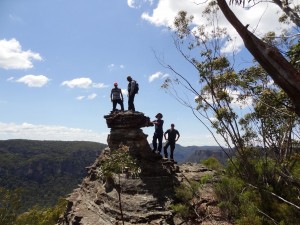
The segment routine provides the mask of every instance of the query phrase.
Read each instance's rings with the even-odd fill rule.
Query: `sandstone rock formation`
[[[230,225],[223,218],[217,206],[212,187],[210,183],[204,185],[199,191],[200,197],[196,208],[199,218],[194,221],[183,221],[171,210],[170,205],[176,201],[175,192],[175,187],[184,182],[199,181],[203,176],[210,175],[214,176],[215,172],[210,170],[199,164],[187,164],[180,166],[169,161],[162,160],[162,157],[152,152],[146,138],[147,137],[140,128],[147,126],[151,126],[150,119],[142,113],[126,111],[127,112],[119,112],[104,116],[108,126],[111,130],[107,141],[109,147],[104,150],[92,166],[88,168],[88,176],[84,179],[82,183],[68,198],[68,207],[64,215],[57,225],[97,225],[124,224],[146,224],[200,224],[207,225],[211,224]],[[101,166],[109,153],[118,149],[122,145],[128,146],[130,155],[136,159],[141,171],[138,177],[132,177],[125,173],[118,176],[119,181],[117,184],[114,179],[110,180],[104,178],[100,176]],[[120,210],[120,191],[121,192],[122,214]]]

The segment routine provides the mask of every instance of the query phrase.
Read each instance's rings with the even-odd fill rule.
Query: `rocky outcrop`
[[[200,217],[193,221],[184,221],[173,212],[170,206],[176,201],[175,188],[184,182],[199,181],[201,177],[209,175],[214,176],[215,172],[210,170],[199,164],[186,164],[179,167],[176,163],[162,159],[162,157],[152,152],[145,135],[140,127],[151,126],[149,118],[145,117],[143,113],[126,111],[128,112],[113,113],[105,117],[108,126],[111,130],[108,139],[108,143],[109,147],[104,150],[92,166],[88,168],[88,175],[83,181],[79,188],[75,189],[73,193],[68,197],[68,207],[64,215],[58,223],[60,225],[99,225],[124,224],[142,224],[222,224],[226,225],[231,223],[224,221],[222,215],[217,207],[217,203],[210,183],[205,184],[199,191],[199,197],[196,209]],[[141,170],[139,176],[132,176],[125,172],[112,179],[107,179],[101,175],[101,166],[111,152],[118,151],[119,146],[129,146],[129,153],[136,161]]]

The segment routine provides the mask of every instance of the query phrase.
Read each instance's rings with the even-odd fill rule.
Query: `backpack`
[[[135,80],[135,83],[134,94],[138,94],[139,89],[139,85]]]

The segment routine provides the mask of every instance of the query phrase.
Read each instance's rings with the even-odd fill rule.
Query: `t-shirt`
[[[134,94],[135,84],[136,86],[136,82],[137,81],[133,80],[129,82],[128,85],[128,94],[130,95]]]
[[[161,134],[163,134],[163,125],[164,121],[162,120],[154,120],[154,122],[158,122],[160,124],[155,124],[155,132]]]
[[[168,141],[173,142],[175,142],[176,136],[177,134],[179,136],[180,135],[178,131],[179,130],[173,129],[169,129],[163,134],[168,134]]]
[[[121,89],[119,88],[114,88],[111,90],[112,100],[122,99],[121,98]]]

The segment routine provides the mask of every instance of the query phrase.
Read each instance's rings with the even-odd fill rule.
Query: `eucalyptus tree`
[[[203,13],[203,18],[208,19],[205,24],[198,26],[193,26],[193,16],[188,16],[185,11],[181,11],[175,19],[174,24],[176,29],[174,39],[175,46],[183,57],[195,70],[194,76],[181,73],[174,67],[161,61],[164,66],[172,71],[174,76],[167,78],[162,86],[182,104],[189,107],[202,124],[214,135],[214,131],[221,136],[227,147],[235,154],[235,158],[230,158],[231,176],[236,176],[244,182],[244,189],[253,189],[255,193],[260,195],[262,201],[256,206],[259,213],[272,222],[281,220],[280,216],[272,211],[269,204],[263,204],[264,200],[272,198],[275,202],[286,206],[290,212],[300,216],[300,199],[296,197],[300,195],[300,185],[299,141],[300,137],[299,118],[295,113],[295,103],[283,90],[279,85],[274,84],[269,72],[254,61],[251,67],[236,71],[234,63],[236,59],[234,54],[230,56],[223,53],[222,48],[225,42],[232,41],[225,28],[218,27],[218,16],[219,8],[216,2],[211,2],[208,7]],[[273,41],[270,35],[265,40]],[[215,136],[216,142],[220,140]]]
[[[217,0],[217,3],[224,15],[231,24],[235,29],[243,40],[246,47],[253,56],[258,62],[268,73],[273,79],[287,94],[294,104],[295,111],[300,117],[300,73],[298,69],[290,63],[287,59],[279,50],[276,46],[269,44],[258,38],[255,34],[248,30],[248,25],[243,25],[237,17],[232,11],[226,2],[226,0]],[[298,14],[299,6],[297,6],[293,9],[289,6],[290,2],[288,1],[272,0],[272,2],[280,6],[286,16],[290,18],[295,24],[299,28],[300,23]],[[230,2],[242,3],[246,1],[243,0],[231,0]],[[299,36],[299,32],[296,36]]]

